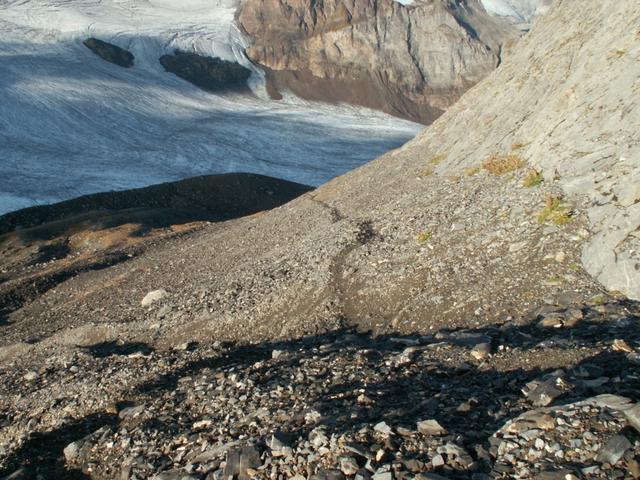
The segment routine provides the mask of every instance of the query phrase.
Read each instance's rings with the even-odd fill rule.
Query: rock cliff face
[[[489,16],[477,0],[463,2],[435,1],[420,1],[408,6],[391,0],[331,0],[316,2],[301,0],[246,0],[238,16],[238,24],[254,39],[247,51],[248,57],[266,69],[272,95],[277,96],[279,91],[288,90],[306,99],[359,104],[430,124],[466,90],[488,74],[500,61],[501,45],[518,34],[506,21]]]

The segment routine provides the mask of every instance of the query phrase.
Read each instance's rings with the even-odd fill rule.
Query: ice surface
[[[315,185],[354,168],[413,137],[422,126],[362,108],[309,103],[287,96],[283,102],[268,101],[262,75],[242,54],[247,43],[232,22],[237,3],[232,0],[7,0],[0,2],[0,214],[34,204],[57,201],[92,192],[132,188],[204,174],[238,171],[259,173]],[[237,61],[254,70],[250,83],[255,95],[216,95],[204,92],[162,69],[158,57],[177,48]],[[135,66],[128,70],[103,61],[82,45],[81,41],[91,35],[130,50],[137,57]]]
[[[490,14],[499,16],[512,17],[517,20],[525,22],[531,22],[535,16],[545,13],[549,9],[550,0],[481,0],[486,11]]]

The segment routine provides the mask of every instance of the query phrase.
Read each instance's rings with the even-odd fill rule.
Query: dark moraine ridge
[[[93,37],[83,40],[83,44],[95,54],[104,60],[114,64],[126,68],[131,68],[134,64],[134,55],[130,52],[120,47]]]
[[[235,62],[226,61],[216,57],[209,57],[177,50],[173,55],[163,55],[159,60],[166,71],[173,73],[179,77],[205,90],[212,91],[218,91],[230,89],[241,89],[246,88],[246,82],[251,74],[251,70]]]
[[[129,209],[146,210],[163,210],[167,216],[167,223],[176,223],[179,217],[187,217],[189,221],[203,220],[218,221],[231,219],[276,207],[310,190],[308,186],[257,174],[241,173],[230,173],[197,177],[174,182],[170,182],[132,190],[96,193],[49,205],[37,206],[23,209],[0,216],[0,235],[19,229],[34,227],[39,225],[93,212],[99,212],[112,214]]]

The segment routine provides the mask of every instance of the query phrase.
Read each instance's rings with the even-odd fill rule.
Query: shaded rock
[[[474,346],[470,353],[476,360],[482,360],[486,358],[490,355],[491,351],[491,344],[487,342],[483,342],[485,343],[480,343]]]
[[[63,453],[65,460],[69,463],[73,463],[77,460],[79,456],[82,443],[81,441],[77,441],[69,444],[64,448]]]
[[[344,474],[348,476],[355,475],[359,470],[359,466],[356,460],[352,457],[342,457],[340,460],[340,469]]]
[[[432,419],[430,420],[424,420],[417,423],[417,430],[424,435],[434,436],[438,436],[445,435],[447,432],[445,428],[440,425],[438,421]]]
[[[152,477],[152,480],[199,480],[199,477],[189,474],[181,470],[175,469],[177,470],[173,470],[162,472]]]
[[[331,469],[329,470],[322,470],[308,478],[310,480],[344,480],[345,478],[344,474],[338,470]]]
[[[573,474],[568,470],[564,470],[548,471],[541,472],[534,476],[534,480],[567,480],[569,476]]]
[[[635,404],[634,406],[628,409],[624,410],[624,413],[630,425],[634,427],[636,431],[640,432],[640,404]]]
[[[601,448],[597,455],[596,460],[602,463],[607,463],[614,465],[618,463],[628,449],[632,446],[629,440],[623,435],[615,435]]]
[[[380,433],[384,435],[390,435],[394,434],[392,428],[383,421],[375,425],[374,428],[375,431]]]
[[[227,462],[224,471],[224,477],[227,478],[235,477],[239,480],[249,480],[251,476],[248,472],[249,469],[254,469],[260,467],[262,464],[258,451],[253,447],[242,447],[244,448],[234,449],[227,452]]]
[[[134,55],[128,51],[122,48],[107,42],[92,37],[83,41],[83,44],[95,54],[105,60],[116,65],[126,68],[132,67],[134,64]]]
[[[162,289],[158,289],[150,292],[143,298],[141,302],[141,306],[147,307],[165,298],[168,294],[167,290]]]

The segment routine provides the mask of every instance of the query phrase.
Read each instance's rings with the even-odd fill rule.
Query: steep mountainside
[[[502,43],[517,36],[517,31],[507,22],[487,15],[478,0],[465,2],[421,1],[405,4],[390,0],[331,0],[323,2],[260,0],[247,0],[241,8],[237,21],[253,40],[247,51],[249,58],[266,69],[273,90],[289,90],[301,97],[315,100],[356,103],[430,124],[466,90],[485,76],[499,63]]]
[[[640,248],[640,6],[637,1],[560,0],[503,59],[503,63],[413,141],[276,209],[254,216],[212,224],[184,237],[168,239],[111,268],[79,274],[0,320],[0,471],[34,478],[47,469],[98,478],[213,479],[229,477],[336,479],[353,478],[479,478],[632,478],[640,472],[640,387],[637,374],[640,352]]]

